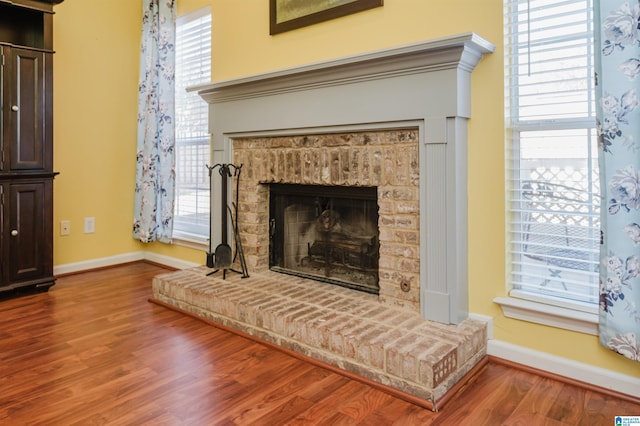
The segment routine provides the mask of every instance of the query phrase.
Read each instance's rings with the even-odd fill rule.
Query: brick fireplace
[[[412,305],[424,318],[448,324],[456,324],[468,317],[467,237],[467,121],[470,117],[471,73],[484,55],[493,51],[493,45],[475,34],[469,33],[216,83],[194,88],[210,105],[210,127],[212,135],[212,159],[213,163],[240,162],[246,165],[246,173],[263,173],[255,178],[244,179],[242,194],[251,194],[255,200],[242,200],[250,204],[267,200],[267,182],[292,182],[307,180],[317,183],[353,184],[355,172],[345,162],[355,160],[359,150],[367,153],[377,168],[364,177],[373,183],[379,182],[390,190],[381,192],[380,207],[386,221],[392,220],[393,209],[407,208],[402,220],[411,220],[403,230],[417,232],[405,238],[417,238],[417,245],[409,241],[397,246],[399,223],[392,227],[381,219],[381,267],[386,284],[381,296],[383,302]],[[269,217],[255,204],[251,204],[240,217],[247,238],[248,260],[257,271],[268,267],[268,247],[265,227]],[[383,262],[392,258],[390,251],[401,252],[402,265],[390,265]],[[220,229],[219,207],[212,209],[212,229]],[[305,158],[304,144],[319,144],[316,154],[307,147]],[[393,176],[400,167],[407,171],[406,176]],[[220,194],[219,182],[214,179],[213,191]],[[219,236],[214,234],[211,247],[219,245]],[[405,294],[400,288],[403,283],[412,289]],[[374,156],[371,150],[381,148]],[[371,144],[363,142],[371,137]]]
[[[419,203],[418,128],[343,133],[233,139],[233,163],[244,165],[239,194],[239,216],[240,230],[246,241],[244,247],[250,269],[257,271],[268,269],[269,263],[269,183],[282,183],[303,185],[377,188],[378,220],[380,246],[379,255],[379,300],[383,303],[407,308],[419,313],[420,287],[420,268],[419,245],[420,236]]]
[[[468,319],[467,240],[467,120],[471,117],[470,100],[471,73],[484,55],[493,51],[493,45],[477,35],[469,33],[193,88],[209,103],[213,163],[243,164],[238,195],[238,222],[250,278],[208,276],[206,267],[166,274],[153,279],[154,300],[430,402],[433,409],[486,355],[486,324]],[[373,188],[377,195],[378,293],[371,294],[270,270],[270,186],[276,184],[334,187]],[[212,206],[212,230],[220,229],[220,205]],[[212,180],[212,192],[220,194],[220,181]],[[212,250],[221,242],[215,232],[210,243]]]

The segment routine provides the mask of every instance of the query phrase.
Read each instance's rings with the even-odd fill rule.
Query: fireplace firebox
[[[379,245],[377,187],[355,187],[287,184],[269,184],[270,208],[269,228],[270,246],[269,264],[272,270],[325,282],[374,294],[379,294],[378,275]]]

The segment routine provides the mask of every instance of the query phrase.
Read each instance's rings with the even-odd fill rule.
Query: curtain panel
[[[143,242],[161,241],[170,243],[172,235],[175,176],[175,109],[174,105],[175,71],[176,0],[143,0],[143,12],[138,104],[137,161],[133,237]]]
[[[640,80],[640,2],[636,0],[596,0],[594,5],[595,13],[596,99],[600,173],[602,197],[600,271],[600,341],[604,346],[633,360],[640,361],[640,109],[638,105],[638,87]]]

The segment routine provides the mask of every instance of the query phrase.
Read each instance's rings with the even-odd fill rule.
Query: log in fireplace
[[[379,245],[377,191],[376,187],[355,187],[287,184],[270,184],[269,263],[272,270],[304,277],[374,294],[379,294],[378,271]]]

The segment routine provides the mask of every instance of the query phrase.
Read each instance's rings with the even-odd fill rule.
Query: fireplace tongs
[[[216,269],[206,275],[211,275],[221,270],[223,271],[223,279],[226,279],[226,271],[229,270],[241,274],[243,279],[249,277],[239,232],[238,221],[238,203],[239,181],[242,165],[238,166],[231,164],[217,164],[213,166],[206,166],[209,172],[210,184],[210,200],[213,200],[211,189],[211,179],[213,170],[217,168],[222,180],[221,181],[221,243],[216,247],[215,252],[211,252],[211,222],[209,226],[209,248],[206,261],[207,267]],[[233,204],[234,211],[228,206],[227,194],[228,178],[232,176],[236,178],[236,200]],[[234,232],[234,236],[236,251],[232,257],[232,250],[227,241],[228,231],[227,215],[230,215]],[[237,270],[232,267],[238,257],[240,261],[241,271]]]

